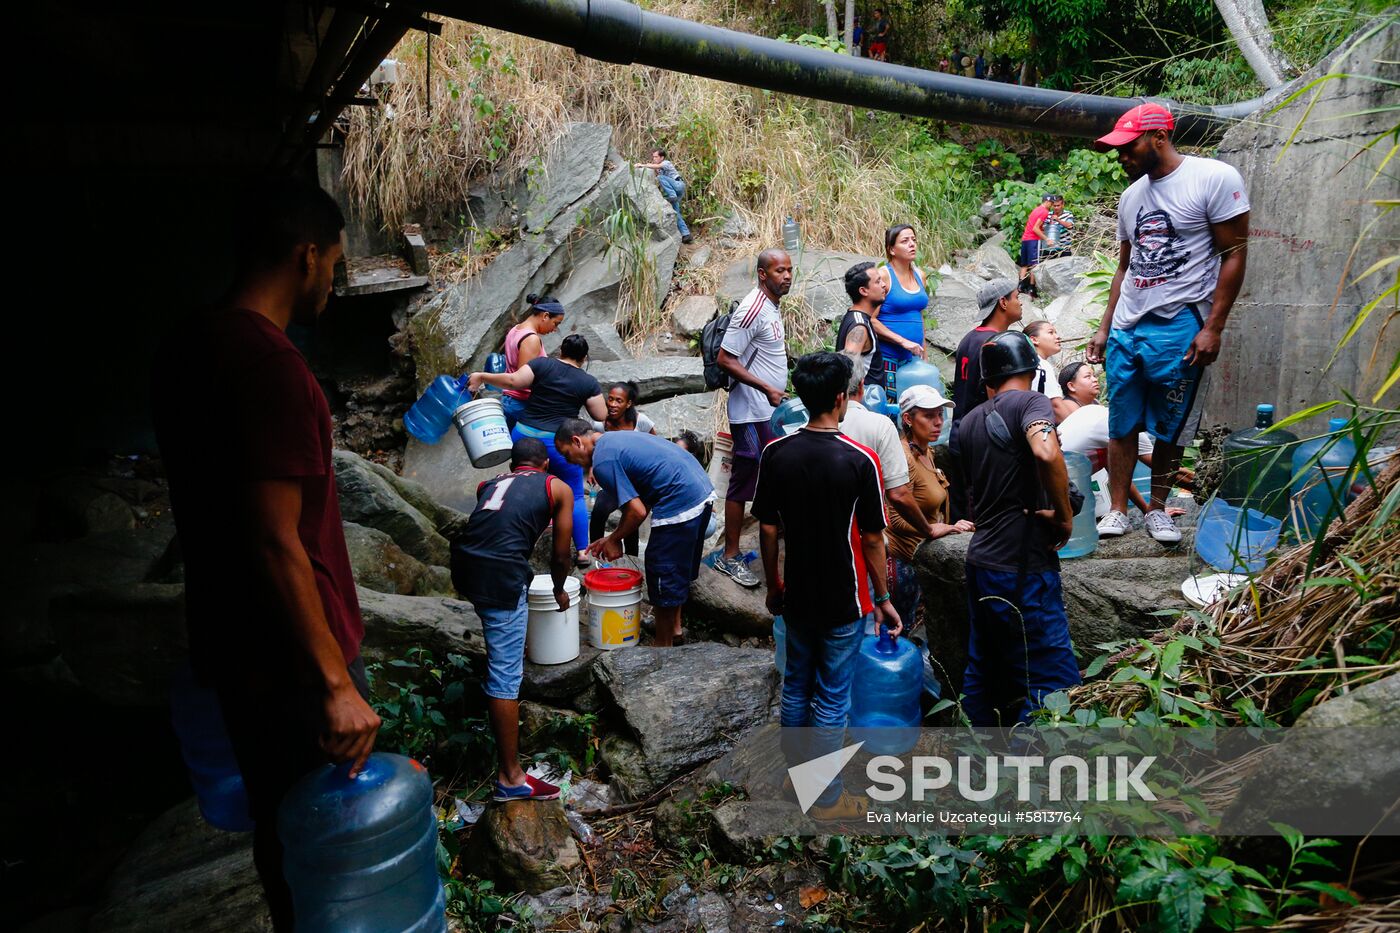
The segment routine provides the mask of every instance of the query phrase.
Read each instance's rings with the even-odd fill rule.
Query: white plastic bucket
[[[479,468],[496,466],[509,460],[513,443],[501,403],[496,398],[482,398],[462,405],[453,412],[453,419],[473,466]]]
[[[733,462],[733,453],[732,436],[726,432],[718,432],[714,438],[711,459],[708,472],[718,496],[723,497],[727,494]]]
[[[568,611],[560,611],[554,595],[553,577],[546,574],[533,577],[527,592],[528,620],[526,643],[526,657],[531,663],[545,665],[565,663],[578,657],[580,653],[579,604],[580,582],[574,577],[566,578],[565,591],[571,601]]]
[[[590,643],[603,651],[634,646],[640,641],[640,609],[643,580],[641,572],[620,568],[600,568],[585,573],[584,584],[588,591]]]

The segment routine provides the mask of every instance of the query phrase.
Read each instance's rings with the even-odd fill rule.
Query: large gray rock
[[[341,511],[344,520],[377,529],[389,535],[399,547],[421,561],[438,566],[447,566],[449,559],[449,543],[436,529],[430,520],[406,501],[385,478],[375,471],[369,463],[350,451],[336,450],[333,455]]]
[[[721,631],[742,635],[770,636],[772,632],[773,619],[765,604],[766,588],[763,584],[752,589],[739,586],[730,578],[702,564],[699,575],[691,588],[691,596],[686,608],[687,614],[709,622]]]
[[[675,332],[683,337],[698,336],[707,323],[717,315],[717,302],[714,296],[700,295],[689,295],[676,302],[672,311],[672,325]]]
[[[482,469],[472,466],[463,444],[455,432],[450,432],[435,444],[428,446],[411,437],[405,448],[403,464],[403,476],[424,488],[434,501],[459,512],[469,514],[475,505],[475,492],[481,482],[510,470],[508,464]]]
[[[854,264],[865,261],[879,261],[875,258],[854,253],[804,248],[794,257],[794,280],[788,299],[806,303],[824,322],[838,320],[851,305],[844,287],[844,273]],[[726,311],[732,302],[740,299],[756,286],[756,253],[732,261],[722,275],[718,292],[720,307]]]
[[[599,182],[612,139],[612,127],[606,124],[569,123],[551,144],[543,160],[528,171],[517,200],[524,208],[525,219],[523,226],[526,231],[542,230],[566,207],[581,197]]]
[[[633,648],[604,655],[597,667],[598,680],[637,742],[645,775],[633,777],[634,786],[624,789],[634,796],[653,791],[690,768],[723,754],[745,733],[768,719],[776,701],[778,680],[770,652],[729,647],[718,643],[695,643],[676,648]]]
[[[685,429],[696,432],[702,439],[709,438],[714,434],[718,419],[724,419],[724,408],[720,405],[718,392],[703,392],[677,396],[649,403],[645,407],[645,411],[655,424],[658,435],[672,439]]]
[[[459,654],[468,657],[477,669],[483,669],[486,653],[480,618],[470,603],[449,598],[395,595],[357,587],[357,594],[365,627],[363,649],[366,659],[384,661],[403,656],[409,648],[426,647],[441,661],[449,654]]]
[[[1301,715],[1279,745],[1271,749],[1244,782],[1226,820],[1231,832],[1268,832],[1268,821],[1281,820],[1310,834],[1324,832],[1339,819],[1335,813],[1342,811],[1380,816],[1393,801],[1400,782],[1400,747],[1395,726],[1400,720],[1400,675],[1391,675],[1320,704]],[[1389,819],[1393,830],[1396,818],[1393,813]]]
[[[521,689],[521,697],[553,704],[561,704],[588,713],[599,708],[594,672],[602,652],[585,639],[581,640],[579,657],[561,664],[541,665],[526,661]]]
[[[454,596],[447,568],[427,566],[405,552],[384,532],[346,521],[344,528],[346,543],[356,583],[371,590],[389,594],[431,596]]]
[[[997,278],[1009,278],[1014,280],[1019,278],[1017,265],[1005,251],[1005,232],[998,232],[982,244],[959,264],[960,268],[984,280],[991,280]]]
[[[557,801],[510,801],[489,806],[473,831],[469,845],[473,857],[470,863],[474,871],[495,879],[509,891],[538,893],[575,882],[573,874],[580,866],[581,859],[561,803]]]
[[[387,481],[404,500],[430,520],[439,533],[450,541],[464,531],[469,515],[435,500],[425,486],[411,478],[400,475],[382,464],[366,461],[372,470]],[[443,440],[452,440],[453,434]]]
[[[935,323],[926,333],[926,342],[946,354],[953,353],[964,336],[981,323],[981,316],[978,312],[977,292],[985,282],[975,274],[961,269],[955,269],[943,275],[932,296],[926,313],[934,319]]]
[[[698,357],[669,357],[660,359],[626,360],[589,365],[588,370],[605,388],[613,382],[630,380],[637,383],[639,390],[639,402],[644,404],[659,399],[705,391],[702,360]]]
[[[1036,267],[1036,283],[1042,297],[1046,299],[1053,299],[1072,294],[1079,288],[1085,273],[1095,268],[1097,262],[1090,256],[1068,256],[1044,261]]]
[[[1081,662],[1085,664],[1099,653],[1095,646],[1112,641],[1148,636],[1171,623],[1172,618],[1153,615],[1156,611],[1187,608],[1180,586],[1191,575],[1193,531],[1184,527],[1182,544],[1168,550],[1139,530],[1115,540],[1103,540],[1093,556],[1061,561],[1061,578],[1072,639]],[[953,535],[924,543],[915,554],[915,566],[924,592],[923,605],[931,656],[945,685],[960,688],[966,661],[968,623],[965,578],[965,557],[970,535]]]
[[[1039,318],[1053,322],[1062,340],[1063,352],[1078,355],[1078,348],[1092,337],[1105,311],[1104,299],[1085,291],[1076,291],[1071,294],[1058,297],[1045,306],[1040,313]],[[1035,319],[1027,316],[1026,321]]]
[[[184,610],[184,586],[179,584],[134,583],[128,584],[60,587],[50,603],[50,621],[65,662],[82,685],[106,703],[117,706],[159,707],[166,703],[171,673],[188,654]]]
[[[200,815],[193,797],[159,816],[133,844],[108,881],[103,900],[88,929],[95,933],[146,933],[154,929],[176,933],[259,933],[272,930],[271,920],[252,859],[252,833],[227,833],[210,827]]]

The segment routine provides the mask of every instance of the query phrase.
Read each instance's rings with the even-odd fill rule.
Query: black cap
[[[986,342],[981,349],[981,375],[986,384],[995,386],[1007,377],[1037,370],[1039,366],[1039,356],[1029,337],[1019,331],[1006,331],[996,335]]]

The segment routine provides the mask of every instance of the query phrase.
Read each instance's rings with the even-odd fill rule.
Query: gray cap
[[[990,281],[980,287],[977,294],[978,307],[983,323],[991,315],[1000,299],[1009,295],[1018,288],[1018,284],[1015,280],[1008,278],[998,278]]]

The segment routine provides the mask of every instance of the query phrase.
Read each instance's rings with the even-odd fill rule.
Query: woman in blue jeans
[[[665,198],[672,206],[676,214],[678,230],[682,237],[682,242],[688,244],[692,242],[690,231],[681,214],[680,201],[685,195],[687,187],[675,166],[668,158],[665,149],[653,149],[651,156],[652,161],[647,163],[636,163],[634,167],[650,169],[656,172],[658,184]]]
[[[469,389],[474,392],[486,383],[502,389],[531,390],[512,432],[512,438],[530,437],[541,440],[549,455],[548,472],[566,482],[575,495],[573,538],[579,562],[585,561],[588,542],[588,522],[583,470],[564,459],[555,448],[554,434],[564,419],[577,418],[580,408],[586,408],[592,419],[605,420],[608,414],[601,387],[597,380],[583,369],[589,350],[587,340],[576,333],[564,338],[556,357],[539,356],[513,373],[472,373],[469,380]]]

